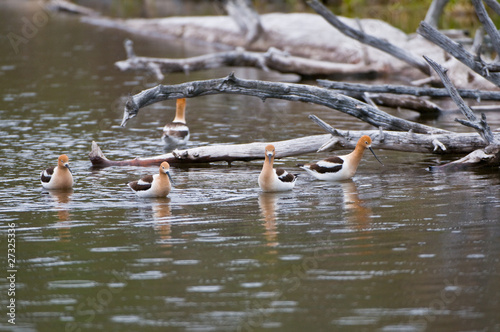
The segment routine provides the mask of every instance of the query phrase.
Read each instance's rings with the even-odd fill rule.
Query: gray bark
[[[191,82],[174,85],[160,85],[143,91],[131,97],[126,103],[123,117],[122,126],[126,124],[128,120],[136,116],[140,108],[164,100],[182,98],[191,98],[199,96],[225,93],[226,94],[239,94],[253,96],[263,99],[272,98],[294,101],[309,102],[328,107],[355,117],[376,127],[395,131],[410,131],[429,134],[440,133],[447,133],[448,131],[420,124],[393,116],[372,106],[350,97],[343,95],[331,90],[303,84],[284,83],[239,79],[232,74],[224,78]]]
[[[430,25],[436,28],[438,27],[439,20],[443,12],[446,5],[449,1],[450,0],[433,0],[426,14],[424,21]]]
[[[269,49],[266,53],[258,52],[250,52],[240,48],[232,51],[221,52],[182,59],[156,58],[136,56],[133,50],[132,41],[126,39],[125,48],[128,56],[127,60],[119,61],[114,64],[122,71],[134,70],[143,71],[149,71],[153,73],[159,81],[163,80],[165,74],[176,72],[183,72],[187,74],[193,71],[203,70],[231,66],[240,66],[255,67],[266,71],[273,70],[284,73],[292,73],[304,76],[324,77],[339,76],[345,77],[351,75],[362,76],[360,75],[370,76],[382,69],[375,64],[367,65],[362,63],[354,64],[323,61],[293,56],[274,48]]]
[[[500,73],[493,72],[489,71],[488,64],[482,60],[477,58],[474,54],[469,53],[462,45],[455,42],[441,33],[436,29],[425,22],[421,22],[417,32],[425,38],[435,43],[453,56],[458,60],[470,68],[475,72],[484,77],[495,85],[500,86]]]
[[[361,93],[361,92],[380,93],[403,94],[418,96],[441,97],[449,98],[450,96],[447,89],[443,88],[415,87],[400,85],[382,84],[384,85],[374,85],[357,83],[339,82],[328,80],[323,80],[321,79],[317,81],[320,86],[331,89],[342,91]],[[490,91],[470,89],[457,89],[462,98],[469,98],[479,100],[500,100],[500,91]]]
[[[183,164],[198,163],[247,161],[264,159],[264,149],[267,144],[273,144],[276,149],[276,158],[283,158],[317,152],[318,150],[327,151],[343,149],[352,150],[362,135],[370,135],[373,140],[372,145],[374,149],[380,149],[409,152],[444,154],[468,153],[485,146],[484,141],[475,133],[449,133],[431,135],[408,132],[400,132],[373,130],[357,131],[350,131],[335,129],[336,135],[327,134],[307,136],[289,140],[273,142],[257,142],[245,144],[223,145],[213,145],[181,150],[176,150],[170,153],[151,157],[116,161],[107,159],[95,142],[92,143],[92,149],[88,156],[94,167],[99,168],[113,166],[145,166],[158,165],[165,161],[174,164]]]
[[[492,45],[497,54],[500,54],[500,34],[491,19],[488,15],[484,6],[482,0],[472,0],[472,4],[473,4],[477,15],[479,20],[490,37],[492,42]]]

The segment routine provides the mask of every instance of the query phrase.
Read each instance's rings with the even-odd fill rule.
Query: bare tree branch
[[[393,116],[374,107],[353,98],[343,95],[331,90],[303,84],[284,83],[239,79],[232,74],[224,78],[191,82],[174,85],[160,85],[143,91],[131,97],[125,105],[122,127],[126,124],[128,120],[136,116],[140,108],[166,99],[188,98],[216,94],[239,94],[253,96],[263,99],[272,98],[313,103],[331,108],[353,116],[378,128],[381,127],[386,130],[405,131],[412,131],[416,133],[447,133],[448,131],[416,123]]]
[[[446,5],[449,1],[450,0],[433,0],[426,14],[424,21],[432,26],[437,28],[438,26],[439,20],[443,12]]]
[[[366,34],[359,30],[354,29],[345,24],[327,8],[317,0],[311,0],[307,2],[316,12],[322,16],[333,26],[346,35],[365,44],[381,50],[405,62],[418,69],[429,76],[431,72],[428,65],[419,57],[386,41]]]
[[[467,117],[468,121],[456,119],[456,121],[464,125],[474,128],[481,136],[487,144],[493,144],[498,145],[500,142],[497,142],[486,121],[486,116],[482,112],[481,120],[477,119],[473,111],[469,108],[465,102],[460,96],[457,90],[453,85],[446,73],[446,69],[441,66],[437,63],[428,57],[424,56],[425,59],[438,74],[453,100],[457,105],[463,114]]]
[[[500,34],[491,19],[488,15],[484,6],[482,0],[472,0],[472,4],[473,4],[477,15],[479,20],[482,24],[485,30],[491,38],[493,48],[494,48],[497,54],[500,54]]]
[[[500,4],[495,0],[484,0],[484,1],[491,9],[495,11],[496,14],[500,15]]]
[[[223,0],[224,7],[228,13],[233,19],[239,27],[241,31],[245,34],[247,45],[251,44],[257,40],[263,35],[264,31],[263,27],[261,23],[260,18],[258,14],[252,4],[250,0]]]
[[[182,59],[156,58],[136,56],[133,50],[132,41],[126,39],[125,48],[128,56],[127,60],[119,61],[114,64],[122,71],[133,70],[145,71],[145,70],[153,72],[159,81],[163,80],[165,74],[176,72],[180,72],[189,73],[193,71],[204,70],[232,66],[240,66],[255,67],[265,71],[273,70],[285,73],[293,73],[304,76],[325,77],[342,75],[343,77],[351,75],[361,76],[359,75],[371,76],[382,68],[374,64],[367,65],[362,63],[356,64],[338,63],[316,60],[293,56],[271,47],[267,52],[250,52],[240,48],[232,51],[214,53]]]
[[[339,82],[328,80],[318,79],[317,81],[320,86],[331,89],[344,91],[361,92],[381,93],[404,94],[419,96],[442,97],[450,98],[447,89],[443,88],[414,87],[402,85],[392,85],[388,84],[378,85],[374,85],[357,83]],[[500,91],[488,91],[468,89],[457,89],[462,98],[469,98],[479,100],[500,100]]]
[[[500,87],[500,74],[494,72],[488,71],[488,64],[478,58],[474,55],[465,50],[463,46],[455,42],[441,33],[436,29],[425,22],[422,21],[417,31],[421,35],[425,38],[433,42],[442,48],[468,67],[494,84]]]

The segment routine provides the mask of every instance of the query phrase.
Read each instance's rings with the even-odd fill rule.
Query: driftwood
[[[209,69],[232,66],[238,66],[255,67],[266,71],[273,70],[285,73],[294,73],[305,77],[309,77],[361,76],[369,77],[374,75],[382,69],[377,64],[367,65],[359,63],[360,64],[337,63],[326,61],[317,60],[294,56],[275,48],[271,48],[266,52],[253,52],[247,51],[242,48],[237,48],[236,50],[203,55],[184,59],[177,59],[142,57],[136,56],[133,50],[133,43],[129,40],[125,40],[125,47],[127,55],[127,60],[119,61],[114,64],[122,71],[134,70],[139,71],[149,71],[153,73],[159,81],[163,80],[165,74],[177,72],[183,72],[187,74],[193,71],[205,70]]]
[[[462,168],[467,168],[475,166],[498,166],[500,163],[500,139],[493,134],[487,123],[485,114],[481,113],[481,119],[477,118],[472,110],[468,107],[455,88],[446,74],[446,70],[440,65],[429,58],[425,57],[426,60],[437,73],[448,91],[451,97],[468,120],[454,119],[458,122],[466,126],[473,128],[477,131],[484,141],[486,146],[484,149],[479,149],[474,151],[462,159],[437,167],[431,167],[432,170],[454,170]]]
[[[251,80],[242,80],[231,75],[222,79],[192,82],[168,86],[159,86],[144,91],[134,96],[127,102],[124,112],[123,125],[137,114],[140,108],[162,100],[222,93],[242,94],[256,96],[264,100],[268,98],[279,98],[289,100],[311,102],[338,109],[375,125],[380,130],[364,131],[345,131],[334,129],[323,123],[322,127],[331,134],[310,136],[285,141],[273,142],[276,147],[278,158],[309,153],[319,150],[325,151],[335,148],[353,148],[361,135],[368,134],[372,136],[375,148],[400,151],[433,153],[437,154],[468,153],[478,149],[487,147],[487,142],[475,133],[455,133],[417,124],[391,116],[369,105],[326,89],[298,84],[275,83]],[[95,167],[101,167],[125,165],[135,165],[139,166],[156,165],[165,160],[173,164],[180,163],[194,163],[246,161],[263,158],[263,148],[268,142],[243,144],[208,146],[176,151],[164,155],[148,158],[139,158],[122,161],[111,161],[106,158],[95,143],[89,156]],[[408,129],[395,131],[381,130],[384,125],[392,129],[404,127]],[[322,124],[319,119],[312,117],[317,123]],[[493,134],[495,141],[500,137]]]
[[[282,158],[312,153],[318,151],[328,151],[342,149],[353,149],[361,135],[370,135],[373,139],[373,148],[407,152],[446,154],[468,153],[485,146],[484,142],[476,133],[465,133],[461,134],[451,133],[430,135],[407,132],[400,132],[373,130],[357,131],[349,131],[336,129],[336,135],[325,134],[308,136],[284,141],[270,142],[257,142],[245,144],[223,145],[213,145],[173,151],[169,153],[151,157],[117,161],[107,159],[97,144],[92,141],[92,148],[89,157],[93,167],[100,168],[115,166],[149,166],[158,165],[165,161],[174,165],[199,163],[247,161],[264,159],[264,147],[271,142],[276,148],[276,158]]]
[[[446,5],[449,1],[450,0],[433,0],[426,14],[424,21],[430,25],[437,28],[439,20],[443,12]]]
[[[140,108],[161,101],[169,99],[185,98],[224,93],[254,96],[264,100],[268,98],[273,98],[294,101],[310,102],[337,110],[355,117],[376,127],[395,131],[410,131],[429,134],[442,133],[448,133],[448,131],[432,127],[395,117],[372,106],[350,97],[343,95],[331,90],[303,84],[268,82],[269,81],[248,80],[237,78],[232,74],[224,78],[191,82],[174,85],[160,85],[143,91],[129,98],[125,106],[123,121],[121,125],[125,126],[128,120],[136,116]]]
[[[72,14],[87,16],[98,16],[99,13],[87,7],[81,6],[70,2],[65,0],[52,0],[45,3],[48,10],[54,11],[58,11],[67,13]]]
[[[422,21],[417,30],[418,33],[427,39],[433,42],[437,45],[441,47],[461,62],[477,73],[485,78],[489,81],[498,86],[500,86],[500,73],[493,72],[489,70],[490,65],[469,52],[460,44],[455,42],[446,36],[442,34],[436,29],[425,22]]]
[[[484,6],[482,0],[472,0],[472,4],[473,4],[477,15],[479,20],[487,33],[491,37],[492,45],[497,54],[500,54],[500,34],[491,19],[488,15]]]
[[[401,108],[415,111],[423,115],[432,116],[438,115],[443,112],[442,108],[430,101],[412,96],[408,96],[404,97],[392,95],[384,94],[379,94],[363,93],[367,97],[377,105],[388,107],[397,108]]]
[[[418,96],[441,97],[449,98],[450,96],[447,88],[416,87],[401,85],[390,85],[392,84],[374,85],[357,83],[339,82],[329,80],[319,79],[317,81],[320,86],[327,88],[341,91],[345,91],[361,93],[363,92],[376,93],[404,94]],[[500,91],[491,91],[471,89],[457,89],[462,98],[468,98],[475,99],[479,101],[489,100],[500,101]]]

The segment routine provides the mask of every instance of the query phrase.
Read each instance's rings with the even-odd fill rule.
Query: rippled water
[[[98,142],[108,158],[118,160],[163,153],[159,138],[162,125],[173,118],[174,101],[154,105],[144,110],[124,128],[120,128],[123,98],[155,83],[147,74],[119,72],[112,64],[124,57],[122,41],[131,36],[142,55],[182,57],[211,51],[204,46],[181,42],[146,39],[118,31],[85,25],[72,16],[55,15],[15,54],[4,35],[21,29],[20,17],[31,17],[36,10],[9,4],[0,10],[0,32],[3,53],[0,59],[0,158],[0,169],[4,183],[0,190],[0,225],[2,274],[7,277],[7,224],[16,223],[16,331],[136,331],[171,330],[188,331],[255,330],[298,331],[309,330],[376,331],[499,331],[500,179],[498,170],[449,174],[430,174],[425,168],[448,160],[435,156],[376,150],[385,167],[366,154],[353,181],[334,183],[316,182],[294,165],[325,157],[321,153],[280,160],[276,164],[300,174],[295,191],[277,194],[261,194],[256,183],[262,161],[172,168],[175,187],[167,199],[140,200],[125,186],[128,181],[157,172],[157,167],[115,167],[93,170],[87,156],[92,139]],[[187,118],[193,134],[189,146],[286,139],[321,132],[306,116],[312,112],[341,129],[371,129],[365,124],[319,106],[274,100],[263,102],[249,97],[221,95],[188,100]],[[41,169],[54,164],[59,154],[68,153],[76,181],[73,193],[47,193],[42,191],[38,179]],[[164,83],[221,77],[233,69],[239,77],[275,80],[286,78],[253,70],[228,68],[185,75],[169,75]],[[2,309],[1,330],[14,330],[7,317],[8,284],[0,284]],[[452,114],[428,122],[443,128],[457,128]],[[488,114],[492,128],[500,126],[498,115]]]

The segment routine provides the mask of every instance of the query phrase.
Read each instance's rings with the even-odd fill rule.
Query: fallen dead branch
[[[168,99],[187,98],[224,93],[254,96],[264,100],[268,98],[272,98],[313,103],[325,106],[353,116],[378,128],[395,131],[412,131],[416,133],[436,134],[450,132],[438,128],[432,127],[395,117],[372,106],[350,97],[343,95],[331,90],[303,84],[269,82],[265,81],[240,79],[231,74],[225,78],[197,81],[174,85],[160,85],[143,91],[129,98],[125,106],[123,121],[121,125],[124,126],[128,120],[136,116],[140,109],[151,104]]]
[[[149,71],[153,73],[159,81],[163,80],[165,74],[179,72],[183,72],[187,74],[194,71],[205,70],[224,67],[254,67],[266,71],[274,70],[283,73],[292,73],[300,75],[304,77],[333,77],[340,76],[344,77],[351,76],[372,76],[382,69],[378,64],[367,65],[360,63],[353,64],[347,63],[340,63],[310,59],[291,55],[275,48],[271,48],[266,52],[251,52],[239,47],[235,50],[204,55],[181,59],[156,58],[137,56],[133,50],[133,43],[129,40],[125,40],[125,47],[128,59],[116,62],[115,64],[120,70],[125,71],[133,70],[138,71]]]
[[[395,85],[389,84],[375,85],[356,83],[340,82],[321,79],[316,80],[320,86],[335,90],[351,92],[355,92],[361,94],[362,92],[379,93],[402,94],[417,96],[427,96],[431,97],[448,98],[450,97],[448,90],[445,88],[419,87],[415,87],[403,85]],[[462,98],[467,98],[474,99],[478,101],[492,100],[496,101],[500,101],[500,91],[492,91],[472,89],[457,89],[458,92]]]
[[[373,148],[397,151],[442,154],[449,154],[468,153],[485,146],[484,141],[475,133],[458,134],[452,133],[430,135],[407,132],[382,131],[378,130],[350,131],[335,129],[335,134],[314,135],[290,140],[271,142],[257,142],[245,144],[223,145],[213,145],[173,151],[173,152],[156,156],[143,158],[136,158],[128,160],[109,160],[102,152],[96,142],[92,142],[92,147],[89,157],[93,167],[100,168],[115,166],[147,166],[158,165],[165,160],[173,165],[220,162],[227,162],[259,160],[264,158],[263,151],[266,145],[270,143],[276,147],[277,158],[282,158],[301,155],[321,151],[329,151],[341,149],[353,149],[358,139],[363,135],[370,135],[373,140]]]
[[[417,31],[421,35],[442,48],[468,67],[478,74],[482,76],[495,85],[500,86],[500,73],[490,71],[489,68],[490,65],[466,50],[461,44],[457,43],[441,33],[437,29],[422,21]]]
[[[481,119],[478,119],[474,113],[466,104],[459,94],[457,90],[453,85],[448,77],[444,68],[429,58],[425,57],[426,60],[436,72],[438,74],[453,100],[457,105],[462,113],[466,116],[467,120],[459,119],[454,119],[458,122],[464,125],[475,129],[483,140],[487,147],[480,149],[474,151],[462,159],[437,167],[432,167],[431,170],[455,170],[461,168],[467,168],[475,166],[498,166],[500,163],[500,139],[494,135],[487,123],[485,114],[481,113]]]

